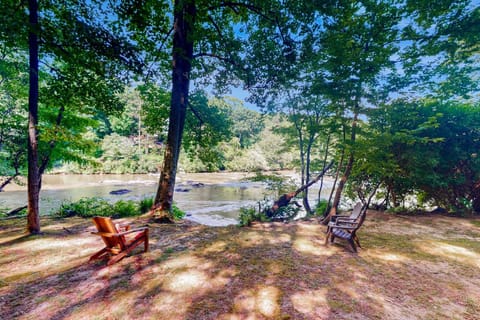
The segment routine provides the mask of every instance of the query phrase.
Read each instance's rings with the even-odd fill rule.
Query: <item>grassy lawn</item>
[[[89,256],[104,246],[100,238],[89,233],[94,230],[91,221],[77,218],[60,220],[42,219],[42,236],[26,236],[23,232],[25,220],[0,220],[0,319],[302,319],[480,319],[480,220],[439,216],[397,216],[369,211],[366,222],[358,233],[362,246],[358,254],[353,254],[340,239],[334,245],[324,246],[325,228],[315,220],[286,223],[257,224],[250,228],[228,227],[206,227],[187,222],[171,225],[150,224],[144,219],[127,219],[136,226],[150,225],[151,251],[142,254],[142,246],[117,264],[107,267],[104,261],[88,263]]]

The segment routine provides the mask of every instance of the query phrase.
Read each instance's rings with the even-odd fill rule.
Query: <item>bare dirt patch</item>
[[[102,247],[101,239],[89,233],[94,230],[91,221],[77,218],[58,220],[42,219],[43,235],[27,237],[23,232],[24,220],[0,221],[0,319],[307,319],[480,319],[480,220],[437,216],[406,217],[369,211],[366,222],[358,234],[363,247],[358,254],[352,254],[343,242],[325,247],[325,227],[314,219],[285,224],[281,223],[257,224],[250,228],[228,227],[207,227],[187,222],[171,225],[150,223],[144,218],[126,220],[137,226],[149,225],[151,237],[151,251],[143,254],[140,247],[134,253],[113,266],[107,267],[104,260],[88,264],[88,257]]]

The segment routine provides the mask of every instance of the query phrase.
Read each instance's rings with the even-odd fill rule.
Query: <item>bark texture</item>
[[[27,231],[32,234],[36,234],[40,232],[39,208],[39,199],[41,180],[38,163],[38,134],[37,130],[38,120],[38,101],[39,97],[38,82],[38,54],[39,52],[37,32],[38,28],[38,5],[37,0],[29,0],[29,24],[30,22],[29,41],[29,112],[28,135],[28,179],[27,181],[28,195]]]
[[[195,1],[191,0],[184,1],[180,0],[175,0],[174,21],[172,76],[172,92],[170,108],[169,123],[167,142],[165,147],[164,160],[158,188],[154,203],[154,214],[159,214],[167,218],[172,218],[170,212],[172,207],[178,161],[186,115],[186,111],[188,103],[191,63],[193,56],[193,31],[196,13]]]

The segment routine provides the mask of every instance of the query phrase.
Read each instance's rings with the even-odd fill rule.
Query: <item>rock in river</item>
[[[110,192],[110,194],[115,195],[121,195],[131,192],[131,190],[125,189],[120,189],[118,190],[114,190]]]

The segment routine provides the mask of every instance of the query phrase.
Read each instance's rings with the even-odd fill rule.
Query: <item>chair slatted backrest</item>
[[[111,218],[107,217],[93,217],[93,221],[99,233],[118,234],[118,230],[117,229]],[[125,242],[124,237],[116,236],[101,236],[107,248],[118,250],[125,250]]]
[[[363,211],[363,204],[360,202],[358,202],[354,207],[351,214],[350,214],[349,218],[353,220],[357,220],[360,216]]]
[[[359,216],[357,228],[354,230],[358,230],[363,224],[366,218],[367,212],[367,208],[362,208],[360,218]]]

